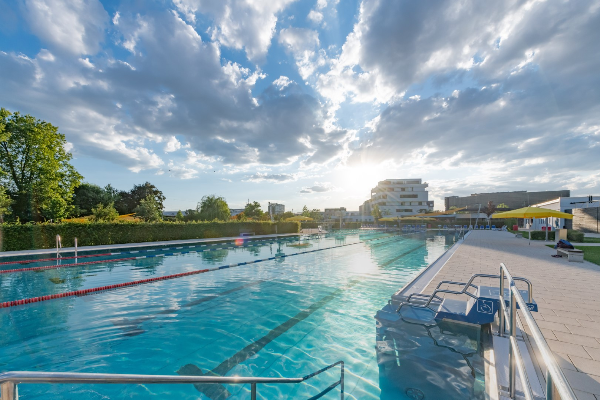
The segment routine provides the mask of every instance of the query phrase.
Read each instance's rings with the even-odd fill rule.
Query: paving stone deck
[[[600,266],[586,261],[582,263],[569,262],[564,258],[551,258],[556,251],[545,246],[544,242],[532,241],[530,246],[526,240],[508,232],[484,231],[473,231],[425,290],[424,293],[431,293],[441,280],[466,281],[472,275],[477,273],[498,274],[500,262],[504,262],[512,275],[528,278],[533,283],[534,297],[539,307],[539,313],[532,313],[569,382],[575,390],[579,400],[600,400]]]

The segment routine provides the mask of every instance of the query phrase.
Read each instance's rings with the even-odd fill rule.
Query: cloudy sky
[[[548,1],[278,0],[169,0],[146,1],[52,0],[0,0],[0,106],[53,122],[66,136],[77,168],[88,182],[126,189],[148,180],[165,192],[167,210],[192,208],[205,193],[225,196],[231,207],[242,207],[247,200],[283,202],[290,209],[344,206],[355,211],[378,181],[387,178],[424,178],[438,209],[443,208],[443,197],[484,191],[570,189],[574,195],[600,194],[600,1]]]

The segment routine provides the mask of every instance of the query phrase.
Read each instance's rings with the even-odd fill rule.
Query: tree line
[[[66,150],[67,143],[65,135],[58,132],[58,128],[45,121],[0,108],[0,222],[34,222],[59,221],[66,218],[91,216],[95,221],[114,221],[121,215],[133,214],[144,221],[157,221],[162,219],[165,197],[159,189],[149,182],[133,186],[130,191],[118,190],[109,184],[103,187],[91,183],[83,182],[83,178],[70,163],[73,155]],[[263,210],[257,201],[249,202],[241,213],[231,218],[229,206],[223,196],[207,195],[202,198],[196,209],[187,209],[184,215],[180,210],[175,218],[180,221],[247,220],[268,221],[272,220],[279,221],[295,216],[290,212],[272,216]],[[309,211],[305,205],[302,215],[313,216],[319,214],[317,210]]]

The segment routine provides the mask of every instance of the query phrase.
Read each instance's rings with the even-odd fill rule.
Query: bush
[[[110,222],[114,221],[118,219],[119,215],[114,206],[113,202],[111,202],[105,206],[100,202],[96,207],[92,208],[92,216],[93,216],[92,220],[96,222]]]
[[[0,247],[2,251],[10,251],[45,248],[53,248],[55,244],[55,238],[57,234],[61,235],[63,247],[70,247],[74,245],[74,238],[78,237],[78,246],[88,246],[174,240],[196,239],[240,236],[240,232],[253,232],[257,235],[280,233],[299,233],[299,222],[281,222],[277,223],[263,222],[239,222],[235,221],[221,222],[214,222],[159,222],[155,223],[139,222],[89,222],[79,223],[75,222],[32,224],[10,224],[6,223],[0,225]]]
[[[584,239],[584,233],[571,230],[567,230],[567,240],[571,242],[581,243]],[[545,240],[546,236],[546,231],[531,231],[531,240]],[[556,237],[555,235],[555,231],[549,231],[548,234],[548,241],[555,241]],[[522,236],[525,238],[528,238],[528,232],[522,232]]]
[[[585,236],[583,232],[568,230],[567,233],[567,240],[571,242],[582,243],[584,242],[584,236]]]

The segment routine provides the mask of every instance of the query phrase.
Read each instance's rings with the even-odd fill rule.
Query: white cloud
[[[100,45],[104,40],[105,30],[109,18],[101,3],[97,0],[25,0],[26,11],[25,16],[29,23],[30,29],[44,42],[61,51],[77,55],[95,54],[100,50]]]
[[[335,189],[331,184],[332,183],[326,182],[320,183],[316,182],[315,185],[308,187],[303,187],[300,191],[300,193],[306,194],[315,193],[322,193],[331,191]]]
[[[252,175],[245,178],[244,181],[257,182],[265,182],[280,183],[284,183],[294,181],[298,179],[298,175],[294,174],[280,173],[282,174],[274,174],[262,173],[258,172],[258,173]]]
[[[320,23],[323,19],[323,14],[320,12],[315,10],[311,10],[308,15],[307,18],[313,22],[318,23]]]
[[[279,37],[279,42],[293,55],[301,77],[305,80],[314,73],[319,66],[323,65],[325,60],[323,56],[319,57],[318,46],[319,48],[319,41],[318,32],[309,29],[301,28],[289,28],[280,30]]]
[[[174,152],[180,149],[182,146],[178,139],[174,136],[173,136],[168,139],[168,140],[164,148],[165,153],[169,153]]]
[[[209,0],[176,0],[175,4],[178,10],[185,15],[188,21],[195,22],[195,15],[199,13],[210,14],[214,19],[214,24],[210,30],[211,37],[222,45],[240,50],[244,49],[249,60],[258,63],[264,60],[274,34],[277,21],[277,15],[295,0],[273,0],[262,2],[258,1],[232,0],[215,1]]]

